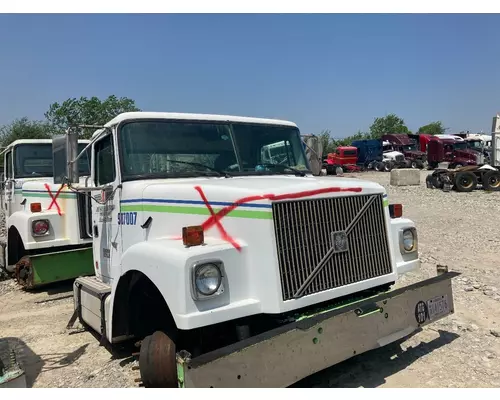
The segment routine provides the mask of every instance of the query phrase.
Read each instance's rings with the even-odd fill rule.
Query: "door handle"
[[[94,236],[94,237],[98,237],[98,227],[99,226],[95,225],[93,226]]]

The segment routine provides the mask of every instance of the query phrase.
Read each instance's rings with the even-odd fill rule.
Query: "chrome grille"
[[[404,156],[402,155],[397,155],[395,158],[397,159],[395,160],[399,162],[404,161]]]
[[[360,195],[310,200],[305,200],[273,203],[273,216],[283,297],[285,301],[293,298],[311,294],[388,274],[392,272],[384,213],[382,193],[378,195]],[[332,232],[347,231],[348,251],[332,254],[329,259],[323,259],[332,246]],[[311,281],[311,275],[317,266],[319,271]],[[324,262],[322,270],[318,265]]]

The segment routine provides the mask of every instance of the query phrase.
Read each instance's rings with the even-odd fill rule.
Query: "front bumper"
[[[179,387],[286,387],[310,375],[364,352],[392,343],[408,336],[424,326],[454,313],[454,306],[451,279],[460,274],[455,272],[447,272],[437,276],[406,287],[388,292],[344,306],[301,317],[296,321],[264,333],[192,359],[187,352],[182,351],[177,354],[177,362]]]

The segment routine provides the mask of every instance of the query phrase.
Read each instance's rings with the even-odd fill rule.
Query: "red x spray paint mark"
[[[57,192],[55,196],[53,196],[50,188],[48,184],[46,182],[45,185],[44,185],[50,196],[52,200],[48,208],[49,211],[55,204],[55,206],[59,215],[63,215],[62,214],[61,210],[57,202],[57,198],[61,192],[65,185],[66,184],[61,185]]]
[[[220,222],[220,218],[215,220],[215,224],[223,240],[225,240],[232,244],[238,251],[241,251],[241,246],[229,235]],[[208,201],[201,187],[197,186],[196,185],[195,190],[197,190],[201,197],[206,207],[211,215],[211,218],[216,218],[216,215]]]
[[[241,247],[226,231],[220,222],[225,216],[238,207],[244,204],[260,200],[287,200],[296,199],[329,193],[340,192],[361,192],[362,188],[358,187],[350,188],[333,187],[285,194],[277,195],[272,194],[258,195],[245,197],[235,201],[234,203],[221,209],[219,212],[215,213],[209,203],[201,187],[197,186],[195,188],[200,195],[211,215],[202,225],[203,229],[207,230],[214,226],[217,226],[223,240],[230,242],[236,249],[240,251]]]

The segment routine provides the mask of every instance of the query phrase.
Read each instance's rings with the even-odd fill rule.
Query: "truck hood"
[[[403,156],[403,153],[396,151],[386,151],[388,152],[384,152],[383,155],[388,158],[396,158],[398,156]]]
[[[460,157],[462,158],[475,160],[476,158],[477,152],[476,152],[472,150],[455,150],[454,153],[456,157]]]
[[[418,157],[422,157],[426,155],[427,154],[421,151],[408,151],[404,153],[410,156]]]
[[[248,205],[268,204],[273,201],[310,198],[329,197],[337,195],[384,193],[384,188],[377,183],[353,178],[333,177],[326,178],[310,176],[302,177],[277,175],[273,176],[251,176],[224,178],[168,179],[131,182],[126,182],[123,187],[123,194],[122,203],[133,202],[133,198],[126,195],[142,193],[142,200],[135,197],[135,201],[150,202],[179,202],[187,204],[207,201],[220,206],[242,202]]]

